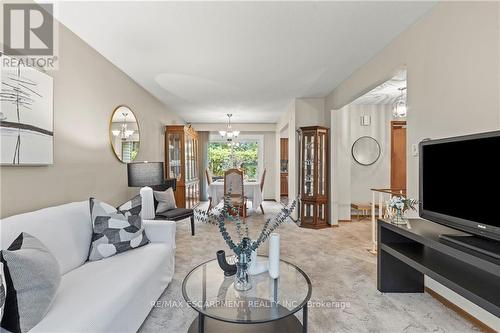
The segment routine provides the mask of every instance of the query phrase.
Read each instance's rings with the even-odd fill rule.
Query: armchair
[[[185,219],[190,218],[191,228],[191,233],[193,237],[195,235],[194,214],[193,209],[181,208],[176,208],[160,213],[156,213],[154,220],[161,220],[180,221]],[[154,191],[164,191],[171,187],[175,192],[176,186],[176,179],[166,179],[164,184],[152,186]],[[155,213],[158,205],[158,201],[153,196],[154,204]]]

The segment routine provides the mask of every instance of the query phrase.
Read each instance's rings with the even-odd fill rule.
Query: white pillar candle
[[[149,187],[143,187],[140,189],[141,203],[142,207],[141,208],[141,216],[143,220],[151,220],[155,218],[154,202],[153,193],[153,189]]]
[[[269,243],[269,274],[271,278],[275,279],[279,277],[280,254],[280,238],[279,234],[275,233],[270,234]]]

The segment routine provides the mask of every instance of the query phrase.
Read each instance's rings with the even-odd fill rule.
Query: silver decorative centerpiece
[[[406,225],[408,221],[405,216],[405,213],[409,210],[416,210],[415,206],[419,203],[416,199],[406,198],[401,195],[397,196],[394,196],[387,202],[388,212],[392,224]]]
[[[230,192],[224,198],[223,206],[219,205],[211,210],[207,212],[200,210],[195,210],[195,216],[197,220],[218,226],[221,234],[229,248],[236,254],[236,265],[237,269],[235,277],[234,288],[239,291],[245,291],[251,289],[252,287],[248,271],[251,260],[251,254],[263,243],[276,228],[286,221],[296,207],[295,199],[289,206],[282,208],[280,212],[271,219],[267,219],[259,235],[256,240],[250,240],[249,234],[248,225],[240,219],[239,210],[232,205]],[[226,228],[226,221],[230,221],[234,222],[239,242],[235,243]]]

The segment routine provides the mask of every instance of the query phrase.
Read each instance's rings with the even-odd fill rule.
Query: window
[[[133,161],[136,157],[139,149],[139,142],[137,141],[122,141],[121,145],[122,155],[122,161],[125,163],[129,163]]]
[[[226,142],[218,141],[210,141],[208,147],[208,162],[209,168],[214,176],[223,178],[225,170],[235,167],[235,166],[243,169],[246,177],[250,180],[257,180],[259,175],[259,163],[260,157],[259,150],[260,142],[257,140],[246,140],[241,142],[233,147]],[[234,154],[233,158],[230,157]]]

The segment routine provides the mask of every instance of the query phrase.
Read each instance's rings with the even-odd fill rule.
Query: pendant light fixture
[[[219,134],[229,142],[231,142],[236,139],[239,135],[240,133],[240,131],[233,131],[231,123],[231,120],[232,114],[227,114],[228,118],[228,124],[226,128],[226,130],[223,130],[219,131]]]
[[[124,112],[122,114],[123,118],[123,122],[121,125],[121,126],[120,130],[112,130],[112,134],[115,136],[121,136],[119,137],[123,140],[125,140],[134,134],[134,130],[129,130],[128,128],[126,118],[127,120],[128,113]]]
[[[400,88],[399,89],[401,94],[400,95],[396,100],[394,104],[393,105],[393,116],[396,118],[402,118],[406,117],[407,113],[406,95],[405,94],[406,87],[402,87]]]

